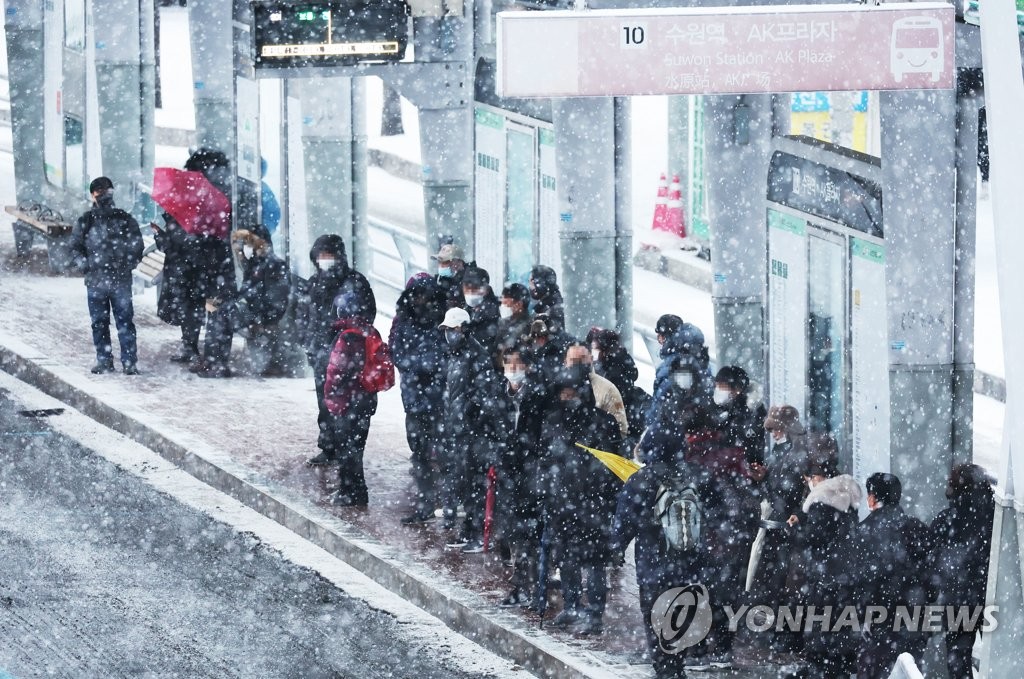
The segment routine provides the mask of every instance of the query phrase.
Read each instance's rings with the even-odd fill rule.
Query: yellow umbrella
[[[642,465],[634,461],[615,454],[588,447],[576,442],[576,446],[592,454],[596,457],[611,470],[614,474],[624,482],[628,480],[631,475],[640,469]]]

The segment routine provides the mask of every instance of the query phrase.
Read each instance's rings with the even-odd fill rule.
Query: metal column
[[[118,187],[123,201],[128,194],[125,189],[138,181],[151,181],[154,137],[153,119],[154,95],[152,84],[154,64],[152,43],[144,44],[143,36],[152,41],[153,1],[141,3],[137,0],[104,0],[92,3],[96,77],[101,142],[104,174],[110,177]]]
[[[448,11],[444,17],[414,17],[414,41],[417,62],[439,62],[461,67],[451,71],[453,77],[460,81],[454,89],[449,83],[435,85],[435,89],[451,89],[465,93],[445,106],[418,105],[424,200],[428,249],[433,249],[441,235],[449,235],[464,248],[467,258],[474,259],[475,245],[473,218],[473,113],[472,108],[474,3],[447,2]],[[388,81],[405,95],[405,89],[400,82]]]
[[[998,629],[982,637],[981,673],[987,677],[1011,676],[1024,664],[1024,580],[1022,576],[1022,557],[1024,553],[1024,504],[1020,495],[1024,485],[1024,362],[1014,350],[1024,333],[1024,309],[1020,301],[1024,295],[1024,271],[1019,262],[1019,255],[1024,249],[1024,231],[1020,227],[1020,218],[1024,211],[1024,165],[1024,139],[1019,130],[1020,113],[1024,108],[1024,81],[1022,77],[1022,61],[1013,4],[1010,0],[981,3],[982,44],[991,165],[990,191],[992,196],[1003,343],[1007,353],[1005,363],[1007,392],[1002,452],[998,474],[999,483],[987,598],[987,603],[999,604]]]
[[[743,96],[710,96],[705,99],[706,168],[711,227],[711,246],[713,275],[712,294],[719,365],[737,365],[744,368],[754,381],[764,382],[764,362],[763,325],[766,236],[764,196],[773,127],[773,104],[771,95],[747,95]]]
[[[905,481],[906,506],[918,517],[928,521],[946,506],[945,481],[952,463],[951,420],[953,414],[954,260],[955,224],[952,215],[956,199],[955,144],[956,101],[954,91],[908,92],[884,92],[880,96],[885,245],[890,376],[891,437],[890,450],[892,472]]]
[[[44,129],[42,124],[44,104],[42,83],[44,79],[43,52],[43,15],[42,4],[36,0],[6,0],[6,35],[13,143],[16,196],[18,201],[44,199],[42,193],[46,185],[44,169]]]
[[[566,303],[566,331],[582,337],[590,326],[616,327],[616,277],[606,273],[616,270],[617,193],[615,172],[617,153],[615,141],[616,107],[612,98],[557,99],[552,105],[556,139],[557,190],[561,219],[560,233],[563,277],[560,284]]]

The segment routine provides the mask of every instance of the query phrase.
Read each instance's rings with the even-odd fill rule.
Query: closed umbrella
[[[577,443],[576,446],[592,454],[612,471],[618,478],[624,482],[628,480],[630,476],[641,468],[640,464],[616,454],[596,449]]]
[[[208,235],[225,240],[229,236],[231,225],[231,205],[229,199],[200,172],[161,167],[155,168],[152,195],[153,200],[179,223],[186,232],[197,235]]]

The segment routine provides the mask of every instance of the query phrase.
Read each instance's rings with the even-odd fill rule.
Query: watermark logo
[[[660,650],[667,654],[676,654],[697,644],[705,638],[711,629],[712,621],[712,611],[707,588],[700,584],[691,584],[684,587],[671,588],[660,595],[653,605],[650,616],[651,626],[658,639]]]

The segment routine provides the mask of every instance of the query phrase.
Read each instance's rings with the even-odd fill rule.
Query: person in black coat
[[[265,226],[257,224],[247,229],[237,230],[233,236],[233,242],[243,270],[243,281],[239,291],[226,300],[206,304],[210,316],[204,341],[202,365],[196,372],[201,377],[226,377],[230,375],[229,364],[232,338],[235,332],[247,333],[257,326],[274,325],[284,316],[290,291],[287,264],[273,253],[269,232]]]
[[[407,439],[411,451],[412,475],[417,488],[416,499],[412,513],[401,520],[405,525],[433,520],[437,501],[437,472],[434,458],[439,444],[447,355],[447,349],[443,335],[438,328],[443,318],[446,306],[445,293],[429,274],[419,274],[411,278],[398,300],[388,342],[395,365],[399,372]]]
[[[867,500],[870,513],[859,525],[855,536],[856,560],[849,565],[849,571],[854,580],[862,616],[871,607],[886,610],[886,620],[862,632],[857,662],[857,679],[887,679],[899,654],[907,651],[917,659],[927,644],[927,637],[923,633],[906,630],[895,631],[893,623],[899,606],[913,607],[926,605],[924,567],[928,550],[928,527],[918,519],[907,516],[900,505],[903,485],[895,475],[875,472],[866,480]]]
[[[826,435],[817,435],[811,440],[803,474],[810,490],[799,512],[788,519],[788,523],[796,528],[798,549],[793,559],[789,586],[796,596],[796,603],[822,611],[828,606],[833,613],[826,630],[824,625],[804,627],[802,656],[823,679],[846,677],[855,670],[860,636],[858,631],[849,629],[835,630],[830,629],[847,607],[855,609],[857,602],[857,589],[851,573],[851,565],[855,560],[855,539],[858,522],[857,508],[861,498],[861,487],[851,475],[837,473],[834,441]]]
[[[612,549],[617,553],[623,553],[631,541],[636,540],[634,554],[640,598],[640,610],[648,647],[658,679],[677,679],[685,677],[685,659],[701,639],[684,637],[678,647],[663,647],[663,641],[669,641],[652,624],[652,610],[657,599],[671,589],[699,585],[706,565],[706,553],[699,549],[683,552],[669,546],[656,508],[659,495],[663,488],[692,485],[698,489],[698,497],[707,497],[710,481],[705,468],[685,462],[685,443],[674,431],[655,426],[646,430],[639,444],[647,465],[632,475],[618,494],[614,524]],[[710,630],[712,616],[707,612],[704,625],[693,624],[697,636]],[[701,526],[709,525],[705,519]]]
[[[138,223],[130,214],[114,206],[114,185],[108,177],[98,177],[90,183],[90,193],[95,205],[77,220],[69,239],[70,250],[80,259],[84,274],[93,340],[97,361],[91,371],[96,375],[114,370],[110,332],[110,316],[112,311],[117,330],[123,373],[130,375],[137,374],[137,342],[132,295],[132,271],[142,261],[144,247]]]
[[[543,510],[545,495],[545,479],[541,463],[541,437],[543,425],[551,404],[551,398],[548,388],[527,362],[526,353],[518,345],[503,351],[502,358],[506,387],[510,435],[498,469],[498,490],[499,524],[508,542],[514,565],[511,591],[502,606],[528,605],[538,585]]]
[[[771,406],[762,426],[770,438],[770,450],[763,464],[755,462],[751,463],[751,474],[762,502],[761,530],[765,531],[762,552],[755,573],[748,577],[758,601],[768,604],[779,604],[787,602],[786,583],[791,554],[795,541],[795,533],[786,522],[792,516],[798,513],[807,491],[804,475],[807,454],[806,431],[794,406]]]
[[[489,468],[497,463],[508,434],[507,406],[503,380],[497,372],[490,352],[471,334],[469,314],[462,308],[449,308],[441,325],[450,352],[447,366],[444,396],[443,441],[441,459],[445,529],[455,528],[456,506],[462,503],[466,514],[461,530],[446,545],[452,548],[460,547],[465,554],[483,552],[483,533]]]
[[[983,468],[974,464],[959,464],[951,470],[946,493],[950,505],[932,521],[930,528],[931,547],[928,556],[929,587],[935,592],[935,603],[944,606],[984,607],[995,505],[993,487],[994,481]],[[972,650],[977,633],[976,629],[948,630],[945,636],[949,677],[959,679],[972,677]]]
[[[498,330],[500,317],[499,310],[500,302],[494,294],[489,284],[489,274],[485,269],[472,265],[463,270],[462,283],[462,290],[465,303],[464,309],[468,312],[471,319],[468,328],[469,333],[492,354],[496,351],[498,340]]]
[[[548,318],[548,324],[551,329],[560,332],[565,330],[565,322],[564,301],[558,285],[556,272],[550,267],[543,265],[536,265],[531,270],[528,287],[534,303],[533,312],[535,316],[543,314]]]
[[[164,212],[164,227],[160,228],[156,223],[150,223],[157,246],[165,256],[157,308],[158,317],[168,324],[179,326],[181,330],[181,350],[169,359],[174,362],[187,363],[197,360],[199,356],[199,337],[205,318],[204,297],[199,288],[197,266],[198,255],[196,238],[187,232],[168,214]]]
[[[563,628],[585,622],[581,633],[601,634],[607,593],[607,574],[605,569],[611,558],[609,542],[617,495],[622,482],[593,455],[574,444],[578,443],[603,451],[616,451],[621,438],[618,426],[612,416],[598,409],[588,378],[570,371],[563,371],[553,385],[553,408],[544,421],[541,438],[546,455],[544,466],[548,484],[544,518],[546,542],[552,564],[560,568],[563,610],[552,622],[553,626]],[[581,603],[584,577],[586,577],[588,608],[584,611]]]
[[[716,415],[717,425],[724,442],[728,445],[742,450],[748,463],[764,464],[766,437],[763,423],[768,413],[760,402],[755,409],[751,409],[748,404],[747,393],[751,384],[745,370],[737,366],[725,366],[719,370],[715,377],[715,388],[713,399],[717,409]]]
[[[610,381],[618,390],[622,398],[628,423],[629,433],[624,449],[632,450],[638,441],[645,425],[645,415],[651,404],[651,396],[635,384],[638,377],[638,373],[634,360],[622,344],[618,334],[613,330],[593,327],[588,334],[587,343],[591,350],[593,358],[593,368],[596,373]]]
[[[300,339],[312,368],[318,404],[318,425],[320,432],[318,439],[319,454],[308,461],[311,466],[337,464],[340,453],[331,433],[329,412],[324,403],[323,389],[327,366],[336,335],[334,324],[337,318],[334,308],[335,299],[345,285],[354,292],[354,313],[368,325],[372,325],[376,316],[376,304],[374,295],[369,283],[363,275],[349,266],[343,239],[337,234],[328,234],[316,238],[308,256],[316,267],[316,272],[309,278],[304,298],[300,301],[297,321]]]

